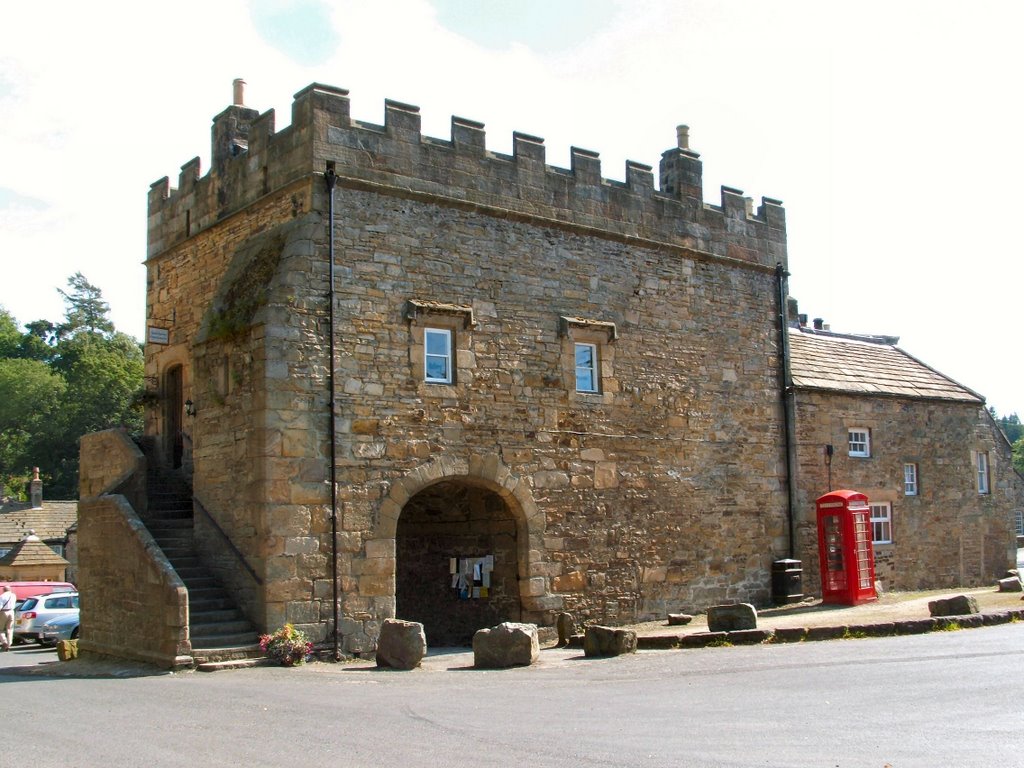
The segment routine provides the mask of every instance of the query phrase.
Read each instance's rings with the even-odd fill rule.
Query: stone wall
[[[136,660],[169,668],[191,664],[191,650],[188,633],[188,597],[186,589],[143,524],[122,495],[83,498],[79,504],[78,542],[79,556],[78,586],[81,594],[81,636],[78,647],[84,651]]]
[[[80,441],[79,484],[79,499],[87,499],[109,493],[119,493],[125,496],[137,512],[146,513],[145,477],[146,471],[146,459],[142,452],[124,431],[119,429],[111,429],[84,435]]]
[[[866,494],[870,501],[890,503],[892,511],[893,543],[875,546],[876,574],[884,589],[922,589],[987,584],[1004,575],[1017,561],[1011,511],[1024,507],[1024,481],[1013,469],[1009,446],[981,404],[852,396],[803,391],[797,393],[798,488],[799,512],[797,557],[803,561],[805,593],[820,594],[815,500],[829,490],[825,445],[834,445],[830,487],[852,489]],[[867,428],[871,435],[871,457],[857,458],[848,456],[848,429]],[[991,493],[978,494],[975,462],[978,451],[989,453]],[[903,468],[907,462],[918,465],[919,494],[905,495]]]

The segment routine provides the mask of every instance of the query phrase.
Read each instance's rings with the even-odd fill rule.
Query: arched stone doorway
[[[429,646],[469,646],[476,630],[503,622],[521,620],[519,545],[516,519],[506,500],[487,486],[461,478],[440,481],[417,492],[402,507],[396,530],[396,614],[398,618],[423,623]]]
[[[164,455],[170,459],[170,468],[176,469],[182,466],[184,448],[183,435],[183,416],[184,406],[183,369],[181,365],[175,365],[167,370],[165,377],[165,396],[164,400],[165,414]]]

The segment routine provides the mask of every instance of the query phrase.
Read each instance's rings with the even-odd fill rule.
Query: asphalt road
[[[311,664],[298,669],[262,668],[209,674],[196,672],[113,679],[24,677],[5,673],[2,667],[53,652],[23,649],[0,656],[0,712],[15,732],[0,764],[35,766],[418,766],[468,768],[515,765],[566,768],[574,766],[893,766],[1024,766],[1024,679],[1024,623],[925,635],[809,643],[642,653],[613,659],[586,660],[575,651],[543,651],[538,666],[502,671],[473,671],[471,653],[431,656],[422,670],[392,673],[358,665]]]

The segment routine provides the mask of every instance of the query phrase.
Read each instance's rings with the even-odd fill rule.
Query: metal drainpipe
[[[795,493],[792,456],[794,447],[793,440],[793,429],[791,407],[794,393],[791,376],[787,315],[787,293],[786,280],[789,275],[780,261],[776,266],[776,285],[777,289],[779,346],[782,363],[780,367],[781,391],[785,439],[785,459],[787,491],[788,550],[790,559],[795,558],[795,535],[794,530],[795,508]]]
[[[335,662],[341,660],[339,623],[338,564],[338,548],[336,452],[335,353],[335,248],[334,195],[336,176],[333,167],[328,166],[324,177],[328,194],[329,236],[329,362],[328,370],[330,461],[332,556],[332,586],[333,654]]]

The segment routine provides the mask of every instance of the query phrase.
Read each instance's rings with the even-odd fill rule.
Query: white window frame
[[[870,519],[872,530],[872,544],[890,544],[893,542],[892,521],[892,508],[890,502],[872,502],[870,505]]]
[[[424,381],[430,383],[453,384],[453,331],[448,328],[425,327],[424,332],[423,344],[424,356]],[[430,371],[430,364],[432,360],[444,360],[445,376],[431,376]],[[430,342],[432,336],[444,339],[444,353],[430,352]]]
[[[918,471],[918,465],[915,463],[904,463],[904,495],[909,496],[917,496],[919,492]]]
[[[1017,536],[1024,536],[1024,510],[1019,509],[1014,511],[1015,519],[1015,530]]]
[[[986,495],[991,492],[989,458],[987,452],[977,452],[976,465],[977,489],[979,494]]]
[[[867,458],[871,456],[871,434],[869,429],[865,428],[856,427],[848,429],[848,456],[858,458]]]
[[[582,342],[574,342],[575,386],[577,392],[583,393],[594,394],[599,392],[599,370],[598,345],[594,343]],[[582,348],[590,351],[590,365],[579,365],[579,355]],[[581,371],[589,375],[591,384],[589,388],[581,385]]]

